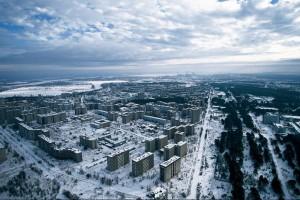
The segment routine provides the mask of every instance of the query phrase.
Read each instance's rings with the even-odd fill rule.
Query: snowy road
[[[1,137],[7,141],[17,153],[25,158],[26,165],[27,164],[32,164],[32,163],[36,164],[39,168],[43,170],[43,173],[49,177],[53,178],[64,179],[73,178],[77,178],[78,180],[83,181],[94,184],[96,183],[85,178],[77,177],[73,175],[71,176],[66,174],[58,168],[53,167],[51,166],[47,163],[43,161],[42,160],[39,156],[35,154],[33,150],[34,146],[33,145],[24,143],[20,137],[15,134],[14,134],[12,130],[0,128],[0,137]]]
[[[196,199],[197,191],[197,186],[200,181],[200,170],[202,162],[206,137],[205,137],[209,119],[209,112],[211,108],[211,102],[210,95],[208,99],[208,104],[204,120],[202,132],[200,139],[198,142],[197,156],[195,162],[194,168],[192,171],[193,173],[191,177],[192,177],[191,185],[190,189],[190,193],[187,199]]]
[[[8,142],[17,153],[25,158],[25,162],[28,164],[34,163],[45,172],[45,174],[49,175],[51,178],[52,174],[50,171],[50,166],[47,164],[41,161],[41,159],[36,155],[34,153],[26,144],[22,144],[18,139],[17,140],[14,134],[13,136],[11,131],[10,133],[7,129],[0,128],[1,136],[4,139]]]
[[[82,175],[75,173],[75,172],[70,175],[66,173],[59,168],[50,166],[50,165],[37,155],[35,154],[34,149],[37,147],[25,140],[18,135],[11,129],[4,129],[0,127],[0,138],[8,142],[11,146],[19,155],[24,157],[25,161],[28,165],[33,163],[41,169],[43,170],[43,174],[50,178],[55,179],[61,183],[62,188],[71,189],[74,187],[74,181],[77,180],[78,184],[85,185],[77,189],[79,193],[83,193],[90,194],[94,187],[99,187],[100,185],[99,181],[93,179],[89,179]],[[116,190],[112,190],[110,187],[102,185],[101,187],[104,189],[117,192]],[[12,171],[7,171],[4,173],[11,173],[15,170],[13,168]],[[63,184],[67,182],[67,185]]]

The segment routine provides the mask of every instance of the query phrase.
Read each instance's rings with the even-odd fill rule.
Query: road
[[[70,175],[66,173],[62,170],[57,167],[52,166],[37,155],[35,154],[34,149],[37,147],[28,141],[22,138],[18,135],[11,129],[4,129],[0,126],[0,138],[8,142],[12,148],[12,149],[16,151],[19,155],[24,157],[26,165],[35,164],[39,168],[43,170],[43,174],[47,177],[52,179],[56,179],[61,185],[61,189],[65,188],[72,190],[75,178],[78,182],[78,183],[83,182],[85,187],[80,188],[80,192],[78,190],[77,193],[85,193],[87,194],[91,192],[91,188],[95,188],[100,186],[99,180],[89,179],[84,176],[74,172]],[[115,190],[112,190],[109,186],[101,185],[103,189],[119,192]],[[3,173],[11,173],[10,171],[6,171]],[[63,184],[67,182],[67,185]],[[12,170],[15,171],[15,169]]]
[[[209,121],[209,113],[211,109],[211,100],[210,95],[208,99],[208,104],[204,120],[203,125],[202,133],[200,138],[198,142],[197,156],[196,158],[192,176],[191,176],[192,178],[190,190],[190,193],[187,199],[196,199],[197,190],[197,186],[200,181],[200,170],[202,162],[203,155],[204,153],[204,149],[206,138],[206,136],[205,138],[207,128]]]
[[[51,168],[49,165],[44,162],[42,162],[40,158],[36,155],[35,154],[32,149],[29,148],[28,145],[25,144],[20,142],[16,137],[16,135],[13,135],[12,131],[10,131],[6,129],[0,128],[1,135],[0,136],[1,137],[7,141],[11,146],[13,150],[14,150],[20,155],[24,157],[26,164],[30,164],[35,163],[39,168],[43,170],[45,174],[51,177],[52,177]]]
[[[59,182],[76,178],[79,181],[83,181],[87,183],[95,185],[95,181],[86,178],[82,178],[82,176],[76,176],[76,174],[69,175],[59,169],[60,168],[50,166],[50,165],[42,160],[39,156],[35,154],[34,150],[35,146],[31,144],[28,144],[27,140],[25,144],[23,138],[21,138],[11,130],[10,129],[6,129],[0,128],[0,132],[1,132],[0,136],[1,138],[6,140],[17,153],[25,158],[26,165],[27,164],[34,164],[38,166],[39,168],[43,170],[43,174],[50,178],[54,178],[58,179]],[[17,138],[19,138],[19,142],[18,140]]]

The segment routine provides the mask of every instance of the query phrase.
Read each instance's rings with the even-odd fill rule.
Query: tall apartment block
[[[200,119],[201,109],[199,108],[192,108],[191,107],[190,112],[191,123],[196,123],[200,121]]]
[[[152,168],[153,168],[154,164],[154,154],[150,152],[147,152],[141,156],[136,158],[132,160],[132,175],[135,177],[142,175],[145,172]]]
[[[169,144],[165,146],[164,149],[164,160],[168,160],[169,159],[175,155],[175,146],[177,145],[173,144]]]
[[[3,144],[1,142],[0,145],[0,163],[4,162],[6,159],[6,150]]]
[[[182,158],[183,157],[187,155],[187,142],[179,141],[181,142],[178,142],[175,148],[175,154],[178,156]]]
[[[160,135],[159,137],[155,138],[151,138],[146,140],[145,143],[145,152],[153,152],[157,150],[161,149],[168,144],[168,139],[167,135]]]
[[[193,124],[187,124],[186,127],[186,136],[194,135],[195,133],[195,125]]]
[[[156,150],[162,149],[162,148],[168,144],[168,137],[165,135],[160,135],[160,136],[156,138]]]
[[[145,143],[145,152],[152,152],[156,151],[156,139],[154,138],[150,138],[146,140]]]
[[[168,181],[179,173],[180,171],[181,160],[180,157],[176,156],[174,156],[169,159],[170,160],[164,161],[164,162],[160,164],[160,179],[161,181],[166,182]]]
[[[174,136],[174,142],[177,143],[181,141],[184,141],[185,140],[185,136],[184,132],[176,132]]]
[[[117,151],[107,156],[107,169],[110,171],[114,171],[123,166],[129,163],[129,149],[123,149],[118,151]]]

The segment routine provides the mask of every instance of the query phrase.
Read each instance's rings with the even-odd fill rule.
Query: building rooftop
[[[150,152],[147,152],[142,155],[131,160],[134,162],[137,162],[142,160],[154,154]]]
[[[165,167],[167,167],[174,162],[180,159],[180,157],[176,156],[171,157],[169,160],[163,162],[163,163],[160,164],[160,166]]]
[[[19,125],[28,130],[33,130],[33,128],[24,123],[19,123]]]
[[[178,146],[182,146],[188,143],[185,141],[181,141],[177,143]]]
[[[39,137],[45,141],[49,143],[54,143],[54,141],[48,137],[44,135],[40,134],[42,135],[38,135],[38,137]]]
[[[176,144],[169,144],[164,147],[165,148],[170,149],[176,146]]]
[[[130,150],[129,148],[123,148],[125,149],[121,149],[114,152],[107,156],[108,157],[113,157],[120,154]]]

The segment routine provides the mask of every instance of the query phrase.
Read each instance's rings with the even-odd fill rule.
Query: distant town
[[[0,199],[186,199],[300,199],[300,81],[285,80],[257,77],[245,78],[241,76],[234,77],[210,76],[205,77],[192,74],[187,75],[147,77],[125,77],[114,79],[69,80],[23,83],[2,83],[0,93]]]

